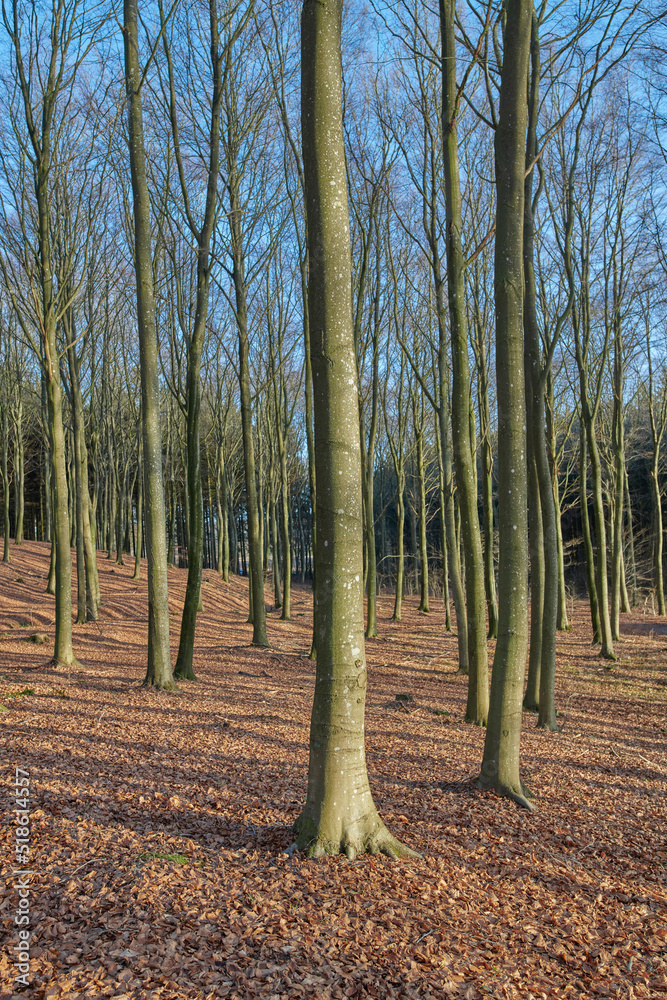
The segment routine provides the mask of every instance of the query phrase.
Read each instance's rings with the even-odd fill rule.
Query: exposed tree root
[[[405,858],[421,858],[421,855],[403,844],[390,834],[386,827],[381,822],[368,834],[361,836],[343,831],[339,838],[332,840],[307,817],[302,813],[295,823],[293,829],[297,836],[290,848],[290,853],[296,850],[304,851],[309,859],[314,859],[327,855],[332,857],[343,853],[350,862],[360,855],[367,853],[373,855],[382,854],[392,859]]]
[[[174,681],[164,683],[160,683],[153,679],[146,678],[141,685],[144,688],[160,691],[163,691],[167,693],[181,693],[179,688]]]
[[[487,778],[481,773],[476,782],[476,787],[481,790],[495,790],[499,795],[509,798],[521,807],[531,811],[535,809],[534,805],[530,800],[534,798],[533,794],[523,782],[520,782],[518,787],[511,786],[502,782],[497,777],[492,777]]]
[[[177,665],[173,675],[175,680],[190,680],[197,681],[198,679],[193,670],[191,665],[184,669],[180,669]]]
[[[488,719],[484,716],[480,717],[475,715],[470,715],[466,711],[466,714],[464,718],[464,722],[471,725],[486,728]]]
[[[47,667],[59,672],[83,667],[83,664],[74,657],[72,658],[71,662],[58,659],[55,656],[48,662]]]
[[[537,728],[553,732],[559,731],[559,727],[555,718],[548,718],[550,719],[540,720],[539,718],[535,728]]]

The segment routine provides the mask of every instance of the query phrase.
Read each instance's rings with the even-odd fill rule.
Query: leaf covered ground
[[[367,759],[374,799],[391,832],[424,855],[422,860],[324,858],[313,862],[287,852],[306,786],[308,731],[315,668],[310,660],[310,593],[296,588],[291,623],[269,613],[270,651],[254,650],[246,617],[247,582],[206,571],[196,645],[196,682],[183,683],[181,694],[167,695],[144,689],[147,584],[131,580],[132,568],[99,557],[103,603],[99,623],[75,626],[75,651],[83,666],[68,672],[50,670],[55,600],[44,593],[49,547],[28,541],[0,569],[0,746],[3,782],[3,892],[0,904],[0,996],[14,996],[15,913],[13,791],[15,766],[28,770],[31,782],[31,997],[200,998],[304,997],[475,998],[667,997],[667,622],[642,613],[624,615],[618,663],[611,670],[595,656],[585,604],[574,606],[573,631],[559,636],[557,692],[560,733],[540,732],[532,715],[525,716],[522,747],[523,777],[538,797],[535,813],[473,788],[485,733],[463,723],[466,679],[456,674],[456,637],[445,632],[442,607],[420,616],[416,599],[407,598],[402,623],[391,623],[392,599],[379,600],[379,639],[368,641]],[[172,652],[175,656],[186,571],[170,569]],[[26,640],[36,632],[50,637],[44,645]]]

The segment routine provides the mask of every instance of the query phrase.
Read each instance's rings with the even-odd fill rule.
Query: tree
[[[349,859],[360,853],[381,851],[391,856],[414,854],[390,835],[379,817],[370,792],[364,753],[364,714],[366,683],[363,604],[363,529],[357,376],[351,308],[351,258],[345,158],[342,127],[341,47],[342,0],[305,0],[302,12],[302,137],[305,172],[310,274],[308,294],[312,364],[313,368],[318,542],[317,547],[315,625],[317,656],[316,682],[311,719],[307,802],[295,825],[297,846],[313,856],[344,851]]]
[[[170,122],[184,224],[189,232],[196,263],[196,279],[191,302],[184,302],[182,294],[178,298],[178,319],[186,341],[187,365],[185,400],[183,406],[186,423],[186,439],[188,507],[188,578],[182,618],[179,647],[173,675],[180,679],[194,679],[193,656],[197,612],[200,606],[204,540],[204,524],[200,438],[201,392],[201,366],[209,306],[211,259],[211,246],[218,209],[218,188],[223,52],[220,42],[219,18],[216,0],[209,0],[207,25],[201,24],[196,11],[189,11],[184,33],[187,40],[187,51],[185,80],[178,79],[187,95],[197,94],[198,109],[188,108],[190,128],[184,129],[177,110],[186,103],[182,93],[177,96],[177,76],[172,55],[172,27],[166,24],[163,3],[159,3],[162,39],[167,69],[167,80],[164,89]],[[202,144],[192,133],[205,83],[196,68],[203,60],[191,59],[200,37],[206,38],[210,65],[209,106],[210,126]],[[186,153],[207,163],[204,175],[205,192],[194,190],[197,182],[187,175],[183,144],[185,138]],[[176,285],[182,288],[177,264]]]
[[[134,256],[137,292],[137,311],[140,353],[143,454],[149,615],[148,628],[148,660],[145,684],[167,690],[175,689],[170,656],[165,504],[162,465],[162,440],[159,403],[159,390],[150,206],[144,142],[142,100],[143,76],[139,60],[138,17],[138,0],[124,0],[124,26],[125,76],[128,111],[129,148],[134,210]]]
[[[456,75],[455,0],[440,0],[442,55],[442,125],[444,184],[446,208],[447,285],[452,361],[452,438],[466,570],[466,600],[469,677],[466,721],[479,725],[486,725],[488,712],[488,662],[486,640],[484,567],[478,513],[475,443],[471,433],[471,396],[463,250],[462,241],[462,209],[459,170],[457,121],[460,99]]]
[[[528,565],[525,396],[523,350],[523,233],[526,123],[527,119],[526,90],[531,33],[532,5],[522,0],[507,0],[498,117],[495,138],[497,204],[494,284],[496,299],[496,367],[499,440],[503,443],[498,455],[498,495],[499,551],[498,590],[499,605],[498,636],[492,671],[490,706],[479,785],[483,788],[493,788],[529,808],[528,793],[519,776],[519,747],[521,727],[524,667],[527,644],[527,569]]]
[[[14,150],[3,150],[2,164],[7,183],[2,197],[5,231],[13,261],[7,253],[0,257],[4,280],[24,338],[30,344],[43,370],[47,401],[53,497],[53,523],[55,566],[55,645],[52,665],[67,668],[77,663],[72,646],[71,563],[65,432],[63,421],[63,392],[60,368],[59,325],[71,303],[72,292],[69,282],[55,273],[52,218],[55,209],[53,195],[60,167],[71,151],[64,149],[65,125],[80,114],[85,120],[85,110],[75,98],[75,83],[79,69],[93,43],[94,31],[86,21],[84,6],[75,0],[56,0],[45,21],[35,6],[25,12],[16,0],[8,6],[3,5],[2,14],[10,45],[17,90],[10,96],[8,109],[16,143]],[[7,203],[14,198],[14,218],[9,222]],[[36,283],[27,287],[22,275],[36,275]],[[16,167],[16,175],[6,176],[10,165]]]

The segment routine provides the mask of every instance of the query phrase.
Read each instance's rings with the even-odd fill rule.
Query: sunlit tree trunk
[[[442,52],[442,121],[444,181],[446,212],[447,279],[452,363],[452,429],[454,460],[466,570],[465,576],[469,675],[466,720],[477,725],[486,725],[488,711],[488,662],[486,640],[484,569],[478,512],[475,442],[471,434],[471,392],[468,353],[468,331],[465,295],[465,266],[462,242],[462,204],[459,171],[457,122],[459,95],[456,77],[456,0],[440,0],[440,11]]]
[[[129,148],[134,206],[134,243],[141,380],[141,408],[146,509],[146,541],[148,584],[148,660],[145,684],[168,690],[174,690],[170,655],[165,503],[162,467],[162,438],[160,422],[160,400],[154,294],[150,204],[146,175],[141,89],[142,74],[139,62],[137,0],[124,0],[124,35],[126,88],[128,107]]]
[[[295,825],[298,845],[312,856],[345,852],[349,859],[364,851],[382,851],[393,856],[408,852],[388,833],[374,806],[367,777],[364,747],[365,666],[362,567],[363,532],[357,371],[351,313],[351,262],[346,170],[342,128],[341,43],[341,0],[305,0],[302,17],[302,136],[306,183],[310,275],[308,295],[313,370],[318,533],[315,620],[317,664],[310,736],[310,756],[306,805]]]
[[[498,438],[502,444],[498,457],[499,568],[498,575],[499,616],[497,645],[493,664],[489,715],[479,785],[484,788],[493,788],[523,805],[529,805],[519,772],[519,748],[521,728],[524,671],[527,643],[527,576],[528,564],[526,460],[526,423],[523,348],[523,249],[525,146],[527,116],[526,89],[531,32],[532,5],[522,0],[507,0],[498,123],[495,135],[497,206],[494,284],[496,319],[496,373],[498,408]]]

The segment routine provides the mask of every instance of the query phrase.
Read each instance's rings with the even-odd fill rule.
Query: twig
[[[433,933],[435,932],[436,928],[433,928],[421,935],[417,940],[415,944],[417,945],[422,941]]]
[[[106,860],[102,857],[94,857],[80,865],[70,873],[61,877],[58,881],[58,883],[63,882],[66,878],[70,878],[80,870],[95,861],[100,860]]]
[[[660,770],[659,769],[658,765],[644,757],[641,754],[637,753],[634,755],[647,764],[652,768],[656,770]],[[614,747],[610,746],[609,748],[619,759],[623,759],[621,754],[618,753]],[[632,755],[626,752],[626,756],[630,756]]]

